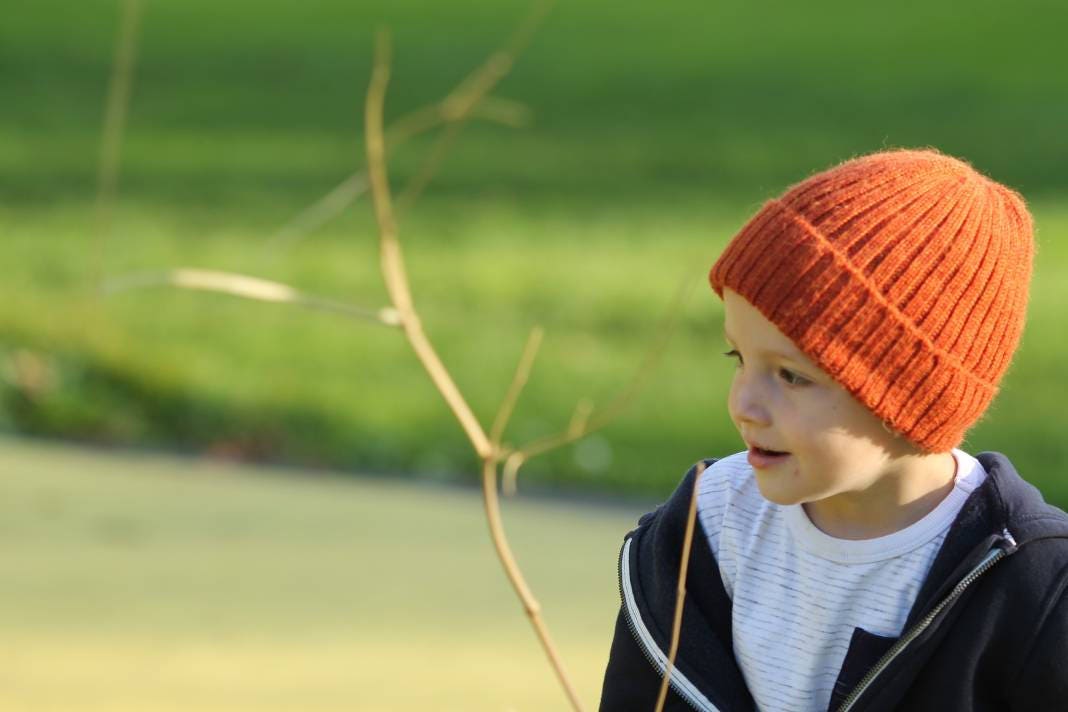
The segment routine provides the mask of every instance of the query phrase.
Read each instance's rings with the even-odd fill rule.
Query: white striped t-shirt
[[[728,594],[732,599],[733,649],[758,710],[825,711],[855,627],[877,635],[899,637],[912,604],[953,520],[969,494],[987,477],[982,465],[965,451],[952,450],[957,465],[955,487],[928,515],[910,526],[886,536],[861,541],[832,538],[813,525],[801,505],[782,506],[769,502],[761,496],[745,451],[717,461],[702,475],[698,495],[698,513]]]

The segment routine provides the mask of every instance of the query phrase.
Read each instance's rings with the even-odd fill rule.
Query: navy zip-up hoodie
[[[1020,478],[1009,459],[998,452],[983,452],[976,456],[989,476],[968,498],[953,524],[919,592],[900,638],[888,638],[855,629],[828,709],[853,711],[914,710],[952,711],[1068,710],[1068,514],[1044,502],[1038,490]],[[669,500],[639,520],[638,527],[625,536],[619,562],[621,605],[604,680],[600,711],[654,710],[669,647],[683,537],[697,467],[690,470]],[[740,712],[756,709],[732,649],[731,605],[698,518],[689,560],[681,636],[665,710],[712,710]]]

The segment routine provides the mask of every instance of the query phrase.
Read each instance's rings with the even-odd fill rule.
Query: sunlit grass
[[[629,377],[680,280],[700,280],[728,238],[763,199],[832,162],[881,147],[931,145],[964,157],[1033,200],[1041,247],[1025,344],[990,414],[964,444],[968,450],[1002,449],[1056,501],[1068,503],[1068,486],[1052,473],[1068,463],[1058,426],[1065,342],[1062,319],[1068,216],[1063,205],[1068,86],[1056,35],[1066,8],[1024,3],[1007,19],[999,7],[982,5],[963,18],[950,2],[897,13],[836,1],[814,23],[809,7],[693,6],[667,15],[647,5],[618,6],[598,1],[560,4],[498,92],[531,107],[534,124],[522,130],[476,123],[466,128],[425,196],[399,220],[415,297],[429,333],[483,422],[491,420],[531,326],[545,326],[545,344],[506,438],[521,443],[562,428],[580,397],[603,405]],[[96,300],[90,297],[92,197],[117,4],[96,0],[62,12],[72,22],[55,23],[56,3],[16,3],[0,26],[0,89],[11,98],[0,118],[0,395],[0,428],[84,439],[437,477],[473,477],[476,465],[461,434],[399,336],[322,314],[160,289]],[[308,11],[280,3],[148,6],[121,170],[112,239],[103,261],[108,275],[186,267],[244,272],[372,308],[385,304],[370,210],[364,202],[286,251],[263,249],[275,230],[360,167],[361,95],[368,79],[372,30],[380,22],[393,27],[396,61],[386,119],[439,98],[498,45],[527,9],[527,4],[463,0],[443,9],[425,2],[325,2]],[[660,368],[632,409],[582,452],[571,448],[528,464],[526,479],[663,493],[697,457],[728,453],[740,446],[723,408],[729,370],[719,355],[719,306],[708,291],[698,287]],[[431,136],[394,153],[390,168],[398,191],[416,170]]]
[[[51,432],[65,422],[70,433],[89,439],[222,450],[233,454],[444,476],[478,472],[462,435],[397,333],[327,314],[165,289],[118,294],[97,303],[84,295],[76,213],[23,213],[0,245],[6,263],[21,265],[9,281],[0,282],[0,318],[9,354],[21,347],[32,349],[54,370],[53,390],[42,393],[40,432]],[[663,493],[696,458],[733,452],[740,446],[724,410],[730,369],[720,355],[720,305],[703,283],[705,270],[745,215],[705,212],[695,203],[664,217],[653,208],[622,207],[617,215],[580,216],[564,211],[533,217],[494,203],[471,203],[463,218],[433,205],[405,221],[413,291],[428,330],[476,412],[489,425],[530,328],[539,323],[547,329],[544,345],[505,439],[518,444],[561,429],[581,396],[603,405],[629,380],[681,279],[698,282],[660,367],[631,409],[599,436],[598,456],[590,460],[572,448],[532,461],[524,473],[531,478]],[[111,259],[114,273],[187,265],[241,271],[293,284],[321,295],[375,308],[386,303],[372,238],[359,235],[370,223],[354,217],[301,243],[284,258],[263,256],[257,234],[230,228],[186,238],[187,216],[131,210],[118,239],[131,247]],[[1068,349],[1060,324],[1068,257],[1060,246],[1068,233],[1067,213],[1055,204],[1039,204],[1034,206],[1040,247],[1025,341],[994,406],[964,445],[970,451],[999,448],[1056,501],[1068,501],[1068,488],[1049,466],[1068,459],[1057,433],[1060,363]]]

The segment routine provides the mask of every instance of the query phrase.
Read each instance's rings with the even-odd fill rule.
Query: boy
[[[966,163],[930,150],[898,150],[863,156],[811,177],[765,205],[731,242],[711,270],[711,286],[724,302],[727,354],[738,364],[727,408],[749,451],[693,467],[670,498],[626,536],[620,557],[621,606],[603,687],[601,710],[654,710],[669,651],[683,538],[691,496],[697,496],[697,519],[689,560],[679,648],[665,710],[1068,710],[1068,515],[1045,503],[1002,453],[967,454],[957,447],[992,400],[1022,333],[1034,250],[1030,215],[1019,195],[981,175]]]

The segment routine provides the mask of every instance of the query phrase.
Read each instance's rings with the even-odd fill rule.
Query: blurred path
[[[563,708],[564,700],[493,557],[476,491],[270,468],[266,470],[163,456],[121,454],[14,439],[0,439],[0,635],[0,708],[7,710],[77,709],[82,710],[538,710]],[[618,543],[641,511],[637,508],[521,499],[504,503],[510,534],[588,705],[595,704],[617,605],[615,555]]]

